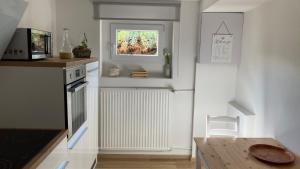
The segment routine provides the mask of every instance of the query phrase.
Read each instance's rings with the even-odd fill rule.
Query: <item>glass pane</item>
[[[117,55],[126,55],[145,56],[158,56],[158,47],[159,31],[155,30],[133,30],[117,29],[116,31],[117,37],[116,35],[117,52],[116,50]]]
[[[36,30],[33,30],[32,33],[32,52],[35,53],[41,53],[45,52],[45,35],[43,33]]]

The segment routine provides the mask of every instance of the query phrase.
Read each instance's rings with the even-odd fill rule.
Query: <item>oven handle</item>
[[[87,86],[88,84],[87,80],[86,82],[79,84],[81,85],[76,85],[76,86],[69,89],[68,91],[73,93],[78,91]]]

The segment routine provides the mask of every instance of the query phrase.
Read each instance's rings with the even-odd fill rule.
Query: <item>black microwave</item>
[[[5,60],[33,60],[44,59],[48,57],[51,57],[52,53],[52,37],[50,32],[44,31],[28,28],[18,28],[16,31],[7,48],[2,59]]]

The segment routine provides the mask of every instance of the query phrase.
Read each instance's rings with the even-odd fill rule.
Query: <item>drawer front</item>
[[[72,136],[72,137],[68,142],[68,149],[69,153],[74,153],[87,152],[89,150],[89,146],[88,141],[89,130],[86,124],[84,124],[77,132],[76,134]]]
[[[37,168],[38,169],[55,169],[59,167],[63,161],[67,161],[68,159],[67,141],[67,138],[65,138],[48,156]]]
[[[69,159],[69,163],[66,168],[71,169],[89,169],[92,167],[97,155],[92,151],[92,147],[93,147],[90,141],[90,133],[91,135],[89,128],[82,126],[84,127],[79,130],[80,131],[78,135],[74,135],[72,139],[70,141],[69,139],[68,147],[69,155],[68,153]]]
[[[71,161],[64,161],[61,163],[60,164],[56,169],[66,169],[68,165],[70,162]]]
[[[85,153],[72,153],[74,154],[70,154],[70,159],[69,157],[70,162],[66,167],[66,169],[91,169],[93,166],[95,159],[96,159],[94,155],[93,154]]]

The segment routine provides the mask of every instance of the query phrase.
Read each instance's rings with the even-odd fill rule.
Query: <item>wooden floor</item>
[[[122,159],[110,158],[112,159],[106,158],[103,159],[99,157],[98,162],[96,169],[194,169],[195,164],[189,160],[179,160],[159,159]]]

